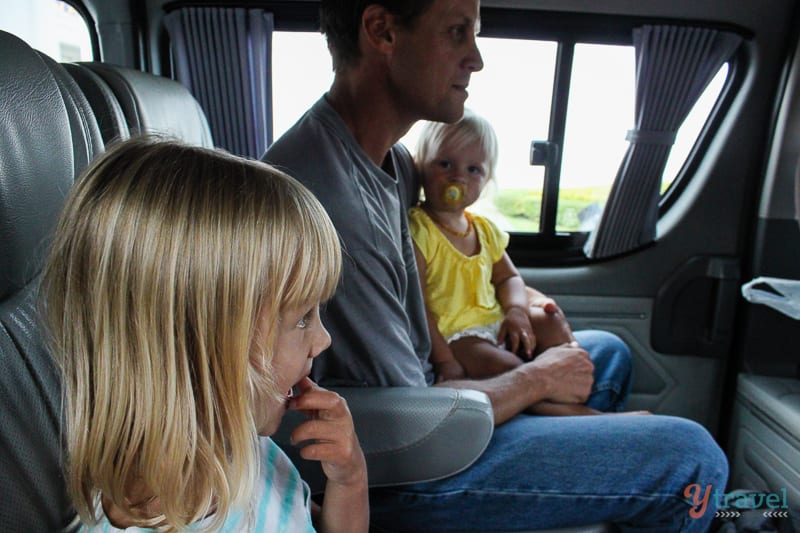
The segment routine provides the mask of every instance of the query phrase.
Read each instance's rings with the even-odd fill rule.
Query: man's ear
[[[395,43],[395,18],[386,8],[378,4],[371,4],[365,8],[362,18],[362,22],[361,29],[366,45],[380,52],[385,53],[390,52]]]

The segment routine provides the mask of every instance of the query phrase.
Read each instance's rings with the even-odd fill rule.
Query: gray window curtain
[[[677,131],[708,84],[724,63],[730,58],[741,42],[741,38],[735,34],[709,29],[678,26],[644,26],[634,30],[633,37],[636,54],[636,78],[635,129],[629,131],[627,138],[630,144],[619,169],[598,225],[590,235],[584,250],[589,258],[603,258],[625,253],[655,240],[662,175]]]
[[[165,17],[165,25],[170,38],[177,79],[189,89],[206,113],[216,145],[236,154],[252,158],[260,158],[272,140],[271,45],[274,23],[272,14],[260,9],[197,7],[183,7],[171,12]]]

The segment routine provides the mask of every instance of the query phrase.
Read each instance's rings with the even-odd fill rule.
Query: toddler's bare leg
[[[482,379],[491,377],[501,374],[525,363],[518,356],[483,339],[476,337],[464,337],[449,344],[455,357],[464,368],[468,377],[475,379]],[[547,416],[574,416],[606,414],[579,404],[565,404],[544,401],[527,408],[528,413]]]
[[[465,369],[467,376],[474,379],[482,379],[497,376],[519,366],[524,363],[518,356],[487,341],[478,337],[464,337],[450,343],[454,356]]]

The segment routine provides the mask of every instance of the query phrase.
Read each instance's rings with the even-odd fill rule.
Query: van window
[[[569,93],[560,181],[556,228],[558,232],[590,231],[596,224],[628,145],[626,134],[634,123],[635,85],[635,54],[632,46],[623,46],[588,44],[575,44]]]
[[[503,229],[514,233],[559,234],[591,231],[596,225],[628,145],[626,134],[634,125],[635,87],[635,52],[632,45],[575,43],[568,87],[557,87],[556,77],[559,42],[516,38],[478,37],[478,44],[484,59],[484,70],[471,77],[467,106],[489,119],[496,131],[501,146],[495,182],[489,185],[472,210],[490,217]],[[331,85],[333,74],[324,36],[318,33],[275,31],[273,38],[274,135],[276,139]],[[679,130],[663,177],[662,192],[667,190],[678,176],[722,91],[729,68],[724,65]],[[546,179],[544,167],[530,165],[531,142],[549,140],[553,121],[564,123],[561,169],[551,169]],[[557,190],[555,223],[550,230],[543,230],[542,216],[545,179],[554,181]],[[420,128],[418,123],[401,140],[414,153]],[[567,103],[563,110],[553,114],[554,91],[567,91]]]
[[[675,142],[666,165],[661,191],[663,195],[673,185],[680,174],[684,165],[710,114],[721,94],[725,83],[728,78],[729,67],[727,63],[722,66],[698,100],[677,134]]]
[[[86,21],[76,9],[67,3],[59,0],[15,0],[12,7],[3,6],[3,14],[0,18],[0,29],[13,34],[25,41],[33,48],[60,62],[89,61],[93,59],[93,52],[89,28]]]
[[[324,36],[316,32],[301,32],[275,31],[272,36],[273,108],[273,138],[278,139],[322,94],[328,90],[333,80],[332,62]]]

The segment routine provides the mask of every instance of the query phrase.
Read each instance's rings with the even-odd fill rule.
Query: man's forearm
[[[545,399],[545,388],[535,368],[521,365],[514,369],[497,376],[482,380],[460,380],[448,381],[440,385],[445,387],[477,390],[486,394],[489,398],[493,408],[495,425],[500,425],[527,409],[528,407]]]

